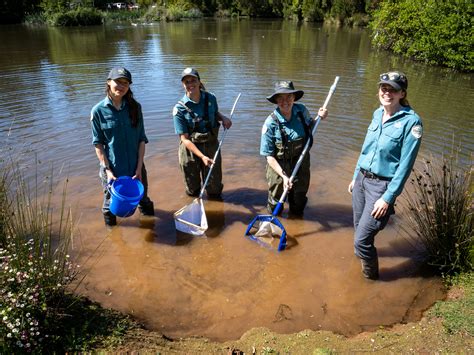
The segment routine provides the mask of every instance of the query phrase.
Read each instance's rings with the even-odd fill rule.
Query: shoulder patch
[[[91,112],[90,121],[93,121],[93,114]]]
[[[268,128],[266,124],[264,123],[262,127],[261,134],[263,135],[267,132]]]
[[[414,125],[411,130],[411,134],[416,138],[418,139],[422,137],[423,129],[421,125]]]
[[[173,116],[176,116],[178,112],[178,109],[176,105],[173,107],[173,113],[172,111]]]

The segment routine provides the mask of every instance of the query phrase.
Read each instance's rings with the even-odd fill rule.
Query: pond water
[[[377,106],[376,91],[379,74],[395,67],[404,71],[409,79],[408,99],[424,121],[424,137],[419,159],[449,151],[453,141],[462,144],[461,161],[469,165],[474,143],[474,91],[472,74],[455,73],[371,50],[369,33],[361,29],[346,29],[271,20],[220,21],[206,20],[188,22],[70,28],[34,28],[10,26],[0,27],[0,158],[18,160],[27,178],[52,172],[60,181],[68,176],[68,197],[77,219],[78,232],[74,244],[76,255],[87,275],[80,287],[82,293],[108,307],[132,314],[150,327],[172,337],[203,336],[218,340],[235,339],[252,327],[265,326],[282,333],[321,328],[348,335],[397,323],[419,319],[423,310],[445,295],[440,279],[419,273],[413,248],[399,230],[404,218],[400,202],[394,219],[377,238],[381,271],[381,282],[368,282],[361,277],[359,261],[353,256],[351,199],[346,191],[372,112]],[[244,237],[245,228],[255,215],[266,211],[265,160],[258,155],[262,122],[274,107],[264,98],[272,92],[274,80],[291,79],[297,88],[306,91],[302,101],[314,115],[322,104],[336,75],[341,80],[329,106],[330,117],[320,124],[311,153],[312,176],[308,205],[303,219],[289,219],[285,210],[281,220],[289,234],[292,246],[280,254],[262,247]],[[150,182],[150,195],[155,203],[156,218],[140,219],[137,213],[109,231],[104,227],[100,209],[102,196],[97,175],[98,166],[91,140],[89,117],[91,107],[103,98],[106,75],[112,66],[123,65],[133,73],[133,93],[143,107],[147,136],[146,161]],[[216,93],[221,111],[228,114],[239,91],[243,94],[233,117],[234,124],[223,145],[224,201],[204,201],[210,227],[205,237],[192,237],[175,231],[173,213],[193,201],[185,194],[177,162],[178,140],[174,133],[171,110],[183,93],[179,75],[186,66],[197,67],[208,90]]]

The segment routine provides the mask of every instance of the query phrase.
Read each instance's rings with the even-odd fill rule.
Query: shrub
[[[77,26],[98,25],[102,23],[103,17],[100,11],[96,9],[92,8],[81,8],[83,7],[64,12],[57,12],[52,14],[48,16],[48,21],[51,25],[56,26]]]
[[[472,49],[472,20],[473,6],[472,1],[464,0],[401,0],[399,1],[384,1],[380,3],[380,7],[373,12],[373,19],[370,24],[373,34],[373,44],[378,47],[431,64],[438,64],[459,70],[472,71],[474,67],[474,53]]]
[[[422,254],[427,263],[436,267],[441,273],[448,274],[472,270],[474,263],[473,253],[474,249],[473,232],[474,221],[473,216],[472,171],[461,168],[455,165],[458,160],[455,156],[445,157],[438,161],[433,159],[424,161],[424,170],[414,170],[415,177],[411,181],[414,187],[413,192],[407,192],[404,203],[408,213],[408,223],[402,227],[408,236],[423,247]]]

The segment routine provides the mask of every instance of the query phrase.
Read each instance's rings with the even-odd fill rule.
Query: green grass
[[[470,272],[454,276],[447,279],[448,284],[452,291],[455,290],[459,293],[459,297],[457,298],[437,302],[429,312],[431,316],[442,318],[444,327],[448,333],[464,333],[474,337],[474,273]]]

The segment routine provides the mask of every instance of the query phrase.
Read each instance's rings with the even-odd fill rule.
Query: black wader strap
[[[310,126],[306,124],[306,122],[302,111],[298,111],[298,116],[303,126],[305,133],[305,144],[308,139],[309,139],[310,143],[309,144],[309,148],[311,148],[313,144],[313,137],[310,130]]]
[[[190,114],[193,119],[193,124],[192,131],[193,133],[196,127],[196,123],[200,122],[200,117],[195,114],[190,108],[185,105],[185,103],[180,100],[180,101],[177,103],[184,107],[186,111]]]
[[[196,123],[201,122],[199,121],[204,120],[206,124],[205,124],[207,131],[212,133],[213,134],[211,125],[209,119],[209,111],[208,107],[209,103],[208,95],[204,90],[204,95],[205,99],[204,104],[204,116],[202,119],[197,115],[188,107],[186,106],[184,102],[178,100],[178,104],[182,105],[188,113],[192,116],[194,125],[193,124],[192,132],[194,133],[196,130]]]
[[[288,151],[288,143],[289,141],[288,136],[283,126],[273,111],[271,114],[272,119],[277,123],[281,135],[283,146],[283,154],[285,162],[290,160],[287,155]]]

